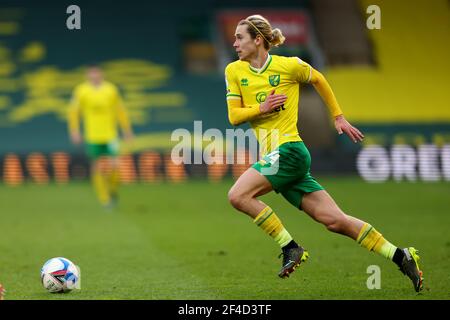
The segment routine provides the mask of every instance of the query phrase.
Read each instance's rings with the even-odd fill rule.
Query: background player
[[[117,87],[103,78],[102,70],[97,65],[91,65],[87,71],[87,81],[77,86],[74,90],[69,112],[69,127],[70,137],[73,143],[78,144],[82,143],[82,136],[80,132],[80,118],[84,122],[84,137],[87,153],[91,160],[91,175],[93,184],[100,202],[104,207],[110,207],[116,204],[118,197],[119,176],[117,155],[119,146],[118,139],[118,125],[120,126],[126,140],[130,140],[133,136],[131,125]]]
[[[240,21],[236,29],[234,47],[240,59],[230,64],[225,69],[227,88],[227,100],[229,119],[233,126],[249,121],[263,150],[266,155],[240,176],[229,192],[229,200],[235,208],[247,214],[254,219],[254,223],[272,237],[282,248],[283,261],[279,276],[283,278],[289,276],[301,262],[308,258],[308,253],[294,241],[273,210],[256,198],[273,190],[282,194],[291,204],[307,213],[312,218],[325,225],[328,230],[348,236],[369,250],[374,251],[395,262],[403,273],[407,274],[412,281],[416,291],[422,290],[422,273],[419,269],[417,250],[410,248],[400,249],[389,242],[369,224],[344,213],[325,190],[310,174],[310,154],[298,134],[297,125],[299,94],[299,83],[311,83],[323,99],[335,121],[335,126],[339,134],[345,133],[353,142],[363,141],[363,134],[346,120],[328,83],[322,74],[298,58],[269,55],[270,47],[281,45],[285,41],[280,29],[272,29],[269,22],[261,16],[255,15]]]

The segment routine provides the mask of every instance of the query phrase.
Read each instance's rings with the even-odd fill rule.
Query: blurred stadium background
[[[65,27],[67,2],[52,4],[43,1],[3,1],[0,19],[0,113],[0,154],[3,181],[7,184],[16,184],[28,179],[36,182],[61,181],[86,177],[88,172],[83,152],[70,144],[65,123],[68,102],[74,86],[84,80],[83,67],[95,61],[105,69],[107,79],[120,86],[138,138],[132,144],[123,146],[122,177],[124,182],[152,181],[158,179],[176,180],[208,175],[207,167],[202,165],[174,167],[166,156],[175,143],[170,140],[171,132],[179,127],[193,131],[193,120],[202,120],[204,132],[207,128],[231,129],[227,121],[223,74],[224,66],[235,59],[232,44],[236,22],[255,11],[265,15],[285,32],[288,42],[273,53],[299,56],[324,72],[336,94],[347,118],[367,134],[363,146],[376,145],[383,147],[387,156],[376,154],[366,170],[380,178],[450,180],[450,160],[444,161],[450,152],[443,146],[450,143],[450,111],[448,90],[449,54],[449,14],[447,1],[434,1],[430,3],[396,1],[392,3],[347,0],[339,1],[281,1],[276,8],[262,6],[256,1],[213,1],[201,0],[184,7],[174,2],[126,6],[101,2],[80,2],[82,17],[82,30],[69,30]],[[310,85],[303,90],[300,112],[300,132],[313,154],[313,171],[317,173],[357,173],[356,159],[361,147],[348,143],[346,138],[336,136],[325,107]],[[382,11],[382,30],[368,30],[366,26],[367,6],[378,3]],[[227,176],[233,173],[231,167],[217,171]],[[403,146],[400,151],[391,156],[391,146]],[[396,168],[403,162],[410,170]],[[424,170],[435,171],[431,177]],[[426,146],[424,153],[420,146]]]
[[[38,239],[38,230],[53,232],[62,245],[79,254],[86,267],[92,260],[66,242],[62,233],[51,230],[44,224],[57,216],[71,226],[65,230],[73,239],[80,230],[63,212],[101,224],[104,220],[84,212],[101,212],[88,185],[89,168],[84,149],[70,144],[65,121],[72,88],[84,79],[84,68],[95,61],[105,70],[106,78],[119,86],[132,121],[136,137],[131,144],[121,144],[121,179],[124,185],[122,212],[133,211],[128,219],[145,226],[144,212],[149,214],[148,228],[153,230],[152,221],[180,237],[170,244],[160,231],[154,231],[163,247],[175,255],[177,240],[192,246],[185,251],[192,266],[200,262],[192,258],[202,244],[201,238],[187,238],[182,232],[192,227],[177,222],[196,223],[210,219],[207,214],[197,215],[196,201],[183,202],[183,193],[194,199],[200,194],[211,192],[209,211],[216,205],[224,215],[205,226],[214,237],[214,223],[225,226],[227,219],[249,234],[250,241],[264,241],[248,221],[229,214],[233,209],[226,204],[226,190],[247,165],[175,165],[170,158],[170,152],[175,143],[170,138],[174,129],[183,128],[193,131],[195,120],[202,120],[203,130],[217,128],[224,132],[228,127],[223,69],[227,63],[236,59],[231,48],[236,22],[255,12],[264,15],[287,36],[287,43],[272,53],[299,56],[324,73],[329,81],[348,120],[363,131],[366,137],[362,145],[353,145],[346,137],[336,135],[325,106],[311,86],[303,88],[300,106],[299,131],[312,153],[312,174],[323,178],[346,205],[356,211],[363,211],[371,201],[383,203],[379,197],[392,195],[399,189],[408,190],[400,200],[394,196],[385,202],[393,209],[380,215],[371,208],[365,217],[380,224],[392,235],[399,231],[380,218],[391,219],[397,213],[398,224],[410,225],[419,220],[423,211],[429,211],[420,236],[403,230],[397,241],[421,241],[425,248],[439,248],[440,269],[445,280],[434,298],[448,298],[448,283],[449,250],[450,112],[449,76],[450,72],[450,8],[447,0],[420,1],[342,0],[278,0],[275,5],[264,1],[206,0],[145,2],[78,1],[22,0],[16,1],[2,0],[0,4],[0,140],[1,214],[6,231],[0,235],[4,269],[0,276],[7,290],[21,281],[18,274],[7,278],[14,268],[14,259],[20,259],[24,271],[35,272],[33,262],[27,262],[7,245],[13,240],[24,247],[35,242],[41,250],[19,249],[37,265],[53,255],[49,248],[55,249],[55,255],[68,255],[61,248]],[[195,292],[185,296],[183,292],[198,285],[197,279],[191,278],[176,293],[152,291],[146,295],[118,295],[127,298],[180,298],[251,297],[269,298],[273,296]],[[81,30],[66,29],[67,7],[76,3],[81,9]],[[366,7],[374,4],[381,8],[381,30],[368,30]],[[192,215],[192,221],[178,215],[174,198]],[[10,293],[15,298],[43,298],[38,295],[30,295],[24,285],[19,294]],[[123,229],[123,221],[116,217],[106,226]],[[219,258],[226,253],[215,249],[205,260]],[[124,231],[131,249],[133,228],[126,227]],[[113,294],[103,296],[101,291],[87,298],[118,297]],[[367,202],[351,198],[365,191]],[[233,236],[233,248],[239,248],[237,237]],[[367,186],[370,181],[382,182],[374,186]],[[227,246],[224,233],[220,246]],[[115,237],[102,235],[114,243]],[[332,241],[343,241],[326,234]],[[418,219],[409,222],[409,214]],[[218,279],[226,284],[226,277]],[[54,201],[53,207],[45,201]]]

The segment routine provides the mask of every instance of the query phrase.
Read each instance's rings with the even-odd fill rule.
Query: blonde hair
[[[246,25],[248,26],[247,30],[254,40],[259,34],[263,38],[264,42],[264,47],[268,50],[272,47],[277,47],[285,42],[285,38],[279,28],[272,29],[271,25],[267,19],[260,15],[252,15],[241,21],[237,25]]]

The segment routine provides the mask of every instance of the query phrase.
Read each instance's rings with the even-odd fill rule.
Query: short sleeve
[[[297,57],[293,57],[293,62],[294,66],[293,68],[294,72],[294,76],[297,81],[301,83],[309,83],[311,79],[312,73],[312,67],[307,63]]]
[[[227,100],[230,99],[241,99],[241,93],[240,88],[237,81],[236,82],[236,77],[232,70],[232,68],[228,65],[225,70],[225,74],[226,92],[226,96]]]

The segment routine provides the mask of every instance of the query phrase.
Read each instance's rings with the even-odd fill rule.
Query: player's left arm
[[[71,141],[75,144],[80,144],[82,141],[80,130],[80,124],[81,108],[79,100],[79,89],[78,87],[74,90],[70,104],[68,110],[68,129]]]
[[[125,140],[131,140],[134,136],[130,120],[128,114],[128,113],[124,105],[122,98],[121,98],[119,93],[117,92],[116,110],[118,123],[124,136]]]
[[[310,82],[314,87],[321,97],[327,106],[330,112],[334,119],[335,128],[339,134],[345,133],[353,142],[363,141],[364,136],[358,129],[350,124],[345,118],[342,111],[332,90],[328,82],[322,74],[318,71],[311,67],[310,68]]]

